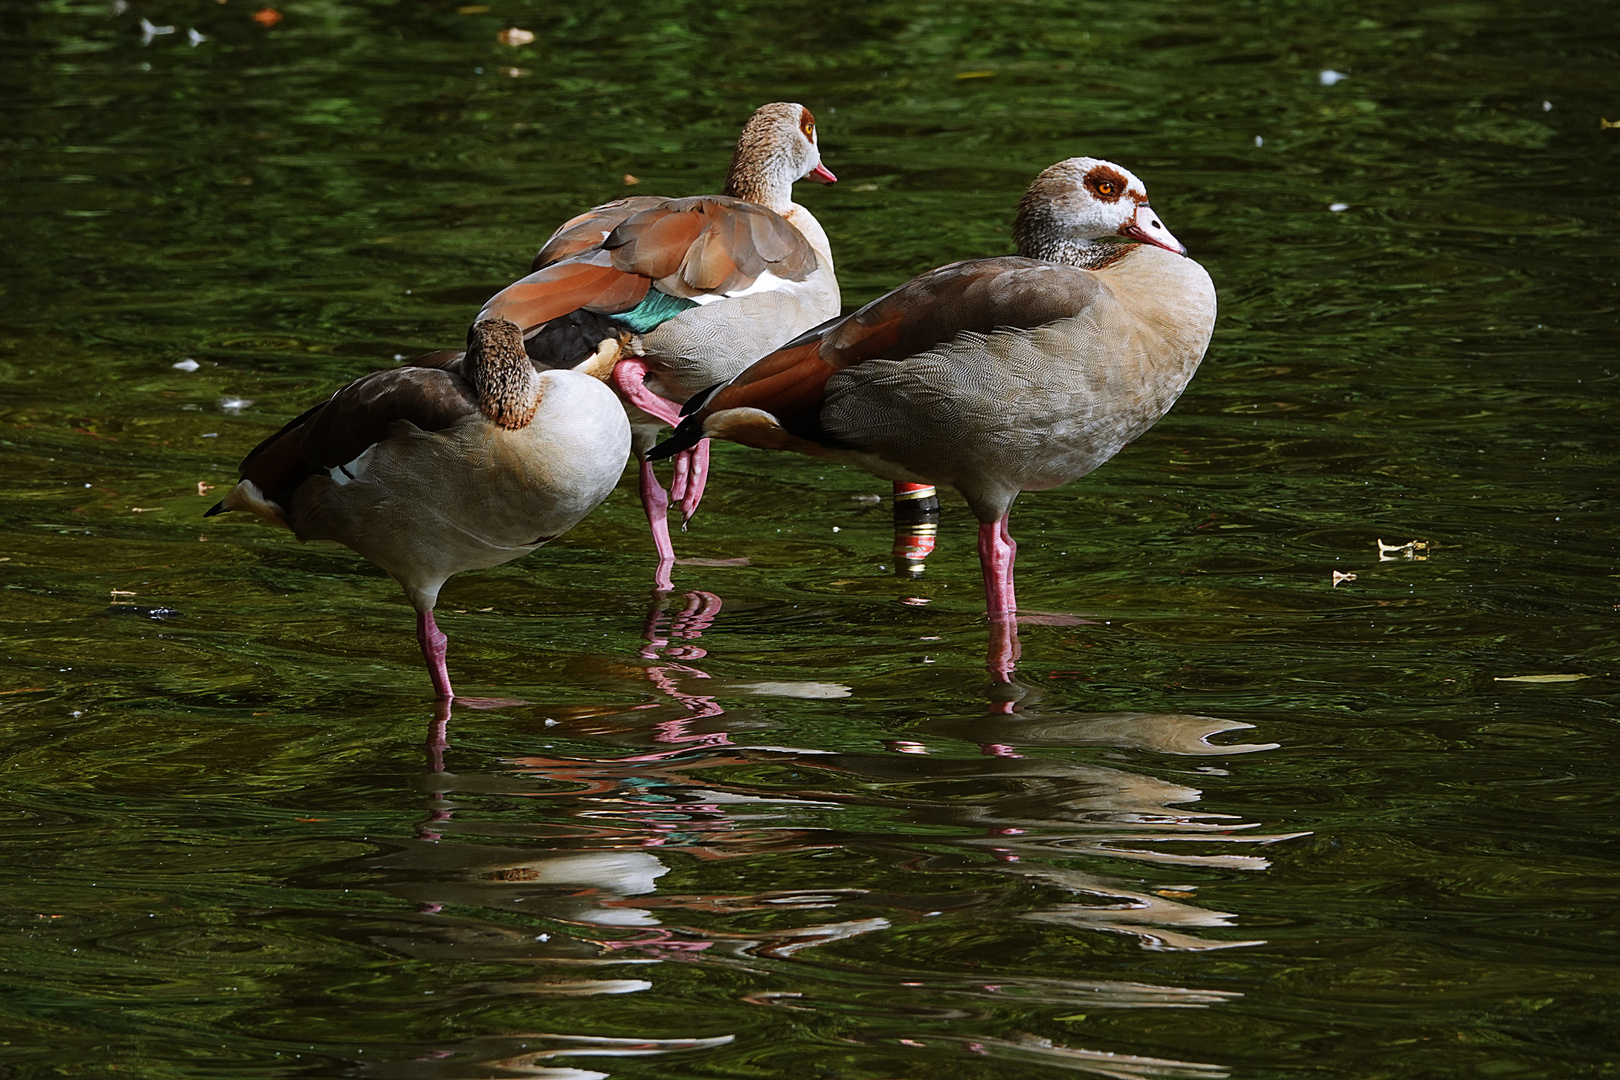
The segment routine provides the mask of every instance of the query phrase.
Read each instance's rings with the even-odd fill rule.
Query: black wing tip
[[[228,511],[223,504],[222,499],[202,514],[203,518],[209,518]]]
[[[692,395],[682,406],[679,414],[684,417],[691,416],[703,407],[714,394],[724,387],[727,383],[717,383]]]
[[[702,421],[696,417],[689,417],[680,423],[672,435],[649,450],[646,455],[649,460],[663,460],[694,446],[705,437],[702,427]]]

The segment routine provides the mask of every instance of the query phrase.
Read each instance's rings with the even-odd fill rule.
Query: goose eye
[[[1100,195],[1107,196],[1111,196],[1115,194],[1116,190],[1115,184],[1109,181],[1100,181],[1097,185],[1097,190]]]
[[[808,139],[814,140],[815,129],[813,123],[806,122],[801,125],[801,130]]]

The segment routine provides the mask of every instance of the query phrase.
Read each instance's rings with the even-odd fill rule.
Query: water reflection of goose
[[[971,1054],[1034,1068],[1072,1068],[1117,1077],[1221,1077],[1219,1065],[1113,1053],[1018,1033],[1008,1017],[1037,1012],[1209,1007],[1238,996],[1224,991],[991,964],[980,974],[907,962],[919,943],[1046,927],[1128,936],[1149,949],[1195,953],[1257,943],[1231,934],[1237,916],[1199,903],[1199,877],[1211,870],[1264,870],[1258,850],[1285,838],[1237,817],[1199,808],[1198,772],[1167,774],[1084,757],[1088,746],[1197,762],[1274,750],[1272,742],[1222,742],[1250,725],[1192,714],[1043,712],[1035,689],[1024,689],[1007,712],[926,722],[910,729],[913,753],[829,751],[741,743],[759,737],[757,720],[718,708],[726,693],[694,694],[680,687],[707,683],[702,635],[722,609],[717,597],[693,593],[679,603],[654,602],[640,661],[621,673],[651,687],[665,714],[637,705],[593,711],[546,728],[563,746],[508,756],[495,771],[446,771],[442,728],[430,732],[424,789],[433,796],[420,837],[366,863],[379,888],[413,902],[418,913],[375,943],[428,961],[523,964],[511,977],[439,985],[443,1002],[669,993],[660,964],[725,969],[717,985],[749,987],[741,1002],[765,1008],[842,1015],[851,989],[861,994],[862,1028],[849,1040],[884,1055],[899,1044],[944,1070]],[[538,1034],[454,1047],[461,1064],[499,1043],[521,1050],[499,1060],[520,1075],[556,1076],[576,1045]],[[456,811],[474,793],[531,813],[484,818]],[[889,868],[875,878],[824,880],[851,859]],[[449,1066],[412,1075],[455,1077]],[[1164,885],[1165,868],[1186,871]]]

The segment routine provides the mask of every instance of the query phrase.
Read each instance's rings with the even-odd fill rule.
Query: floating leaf
[[[1527,675],[1504,677],[1495,677],[1494,681],[1520,682],[1527,683],[1558,683],[1578,681],[1593,677],[1586,674],[1559,674]]]
[[[1334,588],[1343,582],[1353,581],[1357,579],[1357,574],[1334,571],[1332,573],[1332,584]]]
[[[498,32],[497,39],[501,44],[515,47],[530,44],[535,40],[535,33],[524,29],[511,27]]]
[[[267,7],[259,10],[251,17],[255,22],[267,28],[272,27],[281,21],[283,17],[281,13],[275,9]]]

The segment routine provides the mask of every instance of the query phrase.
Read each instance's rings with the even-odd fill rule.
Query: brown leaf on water
[[[491,6],[486,4],[473,4],[459,7],[455,10],[458,15],[474,15],[487,13],[491,10]]]
[[[622,182],[627,186],[639,185],[640,181],[639,178],[630,173],[626,173],[623,175]]]
[[[283,15],[275,9],[266,7],[253,14],[252,19],[259,24],[267,28],[272,27],[282,20]]]
[[[530,44],[535,40],[535,34],[529,30],[513,27],[501,30],[497,35],[498,42],[504,45],[515,47]]]

